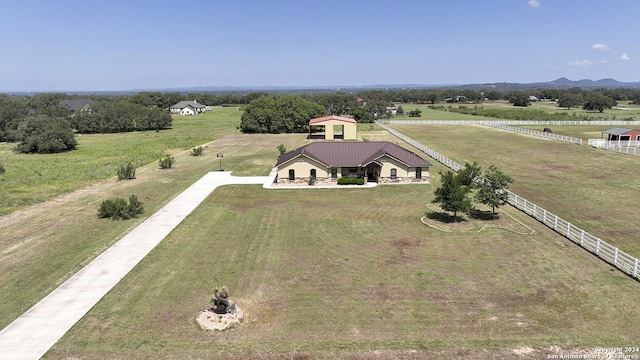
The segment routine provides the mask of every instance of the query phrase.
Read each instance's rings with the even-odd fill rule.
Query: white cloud
[[[530,7],[535,8],[539,8],[541,6],[541,2],[538,0],[528,0],[528,3]]]
[[[593,47],[591,48],[605,52],[610,50],[610,47],[604,44],[600,44],[598,43],[591,46]]]
[[[593,61],[585,60],[583,61],[577,61],[569,63],[568,64],[568,65],[573,66],[578,66],[586,68],[594,65]]]
[[[627,61],[631,59],[626,53],[623,53],[620,58],[620,60],[625,61]]]

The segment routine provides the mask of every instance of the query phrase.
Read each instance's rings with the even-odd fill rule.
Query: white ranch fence
[[[591,234],[563,219],[508,190],[508,203],[513,206],[536,219],[553,230],[595,255],[606,262],[614,266],[626,274],[638,280],[640,269],[640,261],[636,258],[609,244],[603,240]],[[462,170],[464,166],[440,154],[424,145],[385,125],[381,122],[376,122],[380,127],[441,163],[455,171]]]
[[[582,145],[582,139],[563,135],[555,134],[548,132],[544,132],[533,130],[520,128],[507,125],[503,124],[489,122],[481,125],[495,128],[521,133],[529,135],[551,139],[575,144]]]
[[[638,125],[640,122],[625,120],[614,121],[606,120],[580,121],[572,121],[552,120],[548,121],[532,120],[393,120],[386,119],[376,121],[379,123],[391,125],[483,125],[488,123],[510,125],[604,125],[608,126],[627,125]]]
[[[638,156],[640,156],[640,141],[634,140],[615,140],[611,141],[603,139],[588,139],[588,145],[596,148],[600,148],[611,151]]]

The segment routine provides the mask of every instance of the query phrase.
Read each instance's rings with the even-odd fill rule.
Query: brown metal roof
[[[330,115],[331,116],[326,116],[324,117],[311,119],[309,122],[309,126],[310,125],[331,120],[335,120],[343,122],[356,123],[357,123],[355,119],[351,118],[341,117],[340,116]]]
[[[390,142],[313,142],[302,147],[281,155],[277,161],[276,166],[283,164],[297,157],[302,156],[315,160],[329,167],[350,167],[365,166],[375,161],[384,156],[388,156],[397,160],[403,163],[409,167],[429,167],[430,163],[416,154],[408,150]]]

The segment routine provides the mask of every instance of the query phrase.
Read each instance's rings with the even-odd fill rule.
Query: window
[[[392,168],[391,171],[391,179],[397,179],[397,170],[396,168]]]
[[[295,180],[295,171],[294,169],[290,169],[289,172],[289,180]]]
[[[338,169],[336,168],[332,168],[331,171],[331,178],[333,179],[337,179]]]
[[[416,179],[421,179],[422,177],[422,168],[420,167],[416,167]]]
[[[310,172],[310,178],[313,180],[317,179],[316,178],[316,169],[311,169]]]

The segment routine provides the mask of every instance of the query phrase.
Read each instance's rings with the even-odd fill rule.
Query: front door
[[[367,181],[370,182],[377,182],[377,179],[380,173],[380,167],[376,165],[371,165],[367,167]]]

